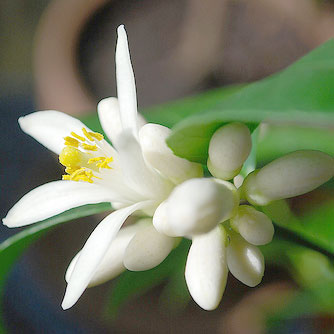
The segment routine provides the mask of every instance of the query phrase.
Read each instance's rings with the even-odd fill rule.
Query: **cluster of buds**
[[[286,155],[251,173],[241,182],[239,173],[250,153],[252,145],[250,131],[246,125],[239,123],[232,123],[222,127],[215,132],[210,142],[209,149],[208,168],[213,177],[190,179],[175,187],[168,199],[159,206],[153,218],[153,224],[159,232],[172,237],[186,237],[192,240],[187,262],[185,275],[188,288],[193,298],[203,309],[210,310],[216,308],[220,301],[226,284],[228,270],[244,284],[253,287],[260,283],[264,273],[264,257],[257,246],[269,243],[274,235],[273,221],[258,209],[276,200],[297,196],[313,190],[334,176],[334,158],[322,152],[310,150],[297,151]],[[233,178],[239,182],[232,183]]]

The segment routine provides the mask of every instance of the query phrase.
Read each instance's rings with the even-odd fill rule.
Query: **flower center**
[[[65,142],[65,146],[59,156],[59,160],[62,165],[66,167],[65,171],[67,174],[63,175],[62,179],[65,180],[93,182],[92,178],[101,179],[102,173],[101,169],[112,169],[109,165],[113,160],[113,158],[108,156],[105,142],[102,134],[95,132],[90,132],[83,128],[82,129],[83,136],[79,135],[75,132],[71,132],[71,136],[67,136],[64,138]]]

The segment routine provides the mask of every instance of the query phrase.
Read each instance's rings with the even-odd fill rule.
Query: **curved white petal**
[[[135,80],[130,57],[126,32],[123,25],[118,27],[118,36],[116,50],[116,70],[117,88],[117,92],[119,103],[121,120],[123,129],[131,129],[136,137],[138,132],[137,123],[137,104],[136,93]]]
[[[59,155],[64,146],[64,137],[69,136],[72,131],[76,132],[80,134],[83,127],[90,131],[81,121],[66,114],[58,111],[50,110],[45,111],[38,111],[23,117],[20,117],[18,121],[20,126],[23,131],[35,139],[48,149]]]
[[[155,229],[153,225],[145,227],[136,233],[136,234],[132,239],[126,249],[124,256],[124,264],[127,269],[134,271],[141,271],[150,269],[155,267],[158,265],[166,258],[173,248],[177,239],[170,237],[160,233]]]
[[[186,265],[185,276],[188,288],[191,295],[195,302],[201,307],[206,310],[212,310],[217,307],[222,297],[226,284],[228,271],[226,261],[225,249],[226,235],[224,229],[217,227],[206,234],[194,237],[192,243],[188,256]]]
[[[116,193],[114,193],[108,188],[102,186],[84,182],[66,181],[54,181],[38,187],[34,189],[25,195],[14,205],[5,218],[3,218],[3,223],[9,227],[16,227],[23,226],[43,220],[56,215],[72,208],[87,204],[116,201],[119,197]]]
[[[119,105],[117,98],[113,97],[109,97],[102,100],[98,103],[97,109],[100,122],[104,132],[108,137],[113,144],[117,137],[122,131],[122,128],[120,116]]]
[[[115,239],[111,243],[107,252],[98,267],[88,286],[88,287],[92,287],[101,284],[118,276],[121,272],[125,270],[123,263],[123,259],[126,248],[131,240],[137,232],[137,231],[147,225],[137,222],[136,224],[124,227],[118,233]],[[78,259],[81,253],[81,250],[73,259],[68,267],[65,275],[65,279],[68,284],[72,273]]]
[[[139,138],[145,160],[162,174],[176,184],[178,184],[188,179],[192,178],[201,177],[203,174],[203,170],[200,164],[191,162],[187,160],[174,155],[171,149],[167,146],[166,141],[171,132],[169,128],[156,124],[149,123],[142,127],[139,132]]]
[[[227,248],[227,257],[228,267],[233,276],[239,280],[246,285],[253,287],[257,285],[261,282],[264,272],[264,258],[260,250],[255,246],[250,244],[243,239],[239,234],[233,233],[231,236],[230,243]]]
[[[113,144],[118,136],[123,130],[120,114],[118,99],[114,97],[109,97],[104,99],[99,102],[97,108],[100,122],[104,132],[108,137]],[[146,121],[142,115],[137,114],[137,125],[139,129],[146,124]]]
[[[62,305],[62,309],[67,309],[73,306],[82,294],[90,282],[104,257],[112,241],[118,232],[127,217],[137,210],[145,208],[150,203],[146,202],[140,202],[128,207],[115,211],[104,219],[101,222],[95,229],[88,239],[83,248],[74,268],[69,281]]]
[[[153,198],[159,201],[167,196],[173,185],[167,180],[162,177],[154,170],[151,167],[147,166],[143,158],[141,148],[137,140],[130,131],[123,131],[121,135],[116,138],[115,146],[118,152],[125,182],[127,183],[129,187],[148,198]]]

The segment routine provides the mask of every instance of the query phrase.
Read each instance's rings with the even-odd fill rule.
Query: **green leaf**
[[[111,205],[108,203],[101,203],[97,204],[92,204],[78,207],[67,211],[26,228],[20,232],[7,239],[0,244],[0,290],[3,293],[5,281],[13,265],[18,258],[29,245],[40,237],[46,232],[52,228],[62,223],[82,217],[88,216],[106,211],[111,210]],[[3,322],[0,318],[0,323]],[[1,326],[0,331],[1,333]]]
[[[152,288],[159,285],[165,281],[176,272],[183,270],[184,272],[185,259],[190,246],[190,240],[183,239],[179,246],[169,254],[169,256],[158,266],[150,270],[137,272],[126,271],[119,277],[114,285],[113,285],[109,299],[110,301],[107,310],[107,315],[113,318],[117,316],[119,309],[128,301],[135,297],[142,295]]]
[[[333,129],[315,128],[296,126],[282,126],[266,125],[265,128],[261,129],[259,138],[257,145],[257,158],[261,163],[262,165],[288,153],[298,150],[305,149],[318,150],[334,156],[334,133]]]
[[[160,124],[169,127],[173,126],[185,118],[213,107],[220,102],[237,91],[241,89],[242,85],[233,85],[207,91],[208,92],[201,93],[195,96],[188,97],[175,101],[166,103],[141,110],[140,112],[148,122]],[[80,118],[88,127],[103,134],[102,128],[99,122],[98,116],[95,111]]]
[[[211,137],[217,129],[228,122],[239,121],[246,123],[252,131],[262,121],[277,123],[302,124],[312,126],[331,127],[334,123],[334,96],[332,92],[334,85],[334,41],[330,40],[281,72],[255,83],[249,85],[224,100],[213,108],[209,108],[198,114],[190,117],[177,124],[167,142],[175,154],[190,160],[204,163],[207,159],[208,146]]]
[[[265,207],[262,207],[263,212],[269,216],[273,220],[276,225],[293,233],[297,236],[322,249],[332,254],[334,253],[334,201],[329,201],[305,213],[305,215],[298,217],[292,213],[286,201],[282,200],[280,201],[276,201]]]

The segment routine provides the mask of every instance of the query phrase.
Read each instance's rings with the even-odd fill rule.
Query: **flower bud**
[[[241,236],[237,234],[232,232],[230,236],[230,243],[227,248],[227,259],[228,267],[230,271],[233,275],[237,279],[248,286],[253,287],[257,285],[261,282],[264,272],[264,258],[260,250],[255,246],[250,244],[244,240]]]
[[[290,153],[273,161],[261,169],[254,172],[247,176],[241,189],[249,202],[256,205],[266,205],[272,201],[301,195],[315,189],[333,177],[334,173],[334,159],[329,155],[319,151],[311,150],[303,150]]]
[[[229,182],[215,179],[203,178],[198,178],[186,181],[175,188],[168,199],[168,209],[167,207],[168,222],[170,229],[175,235],[182,236],[187,236],[205,233],[214,228],[217,224],[230,218],[234,213],[239,203],[239,195],[237,189]]]
[[[161,263],[168,255],[175,245],[179,238],[172,238],[160,233],[155,229],[153,225],[150,225],[137,232],[135,236],[131,240],[126,248],[123,261],[126,268],[133,271],[138,271],[147,270],[153,268]]]
[[[206,310],[212,310],[216,308],[221,300],[226,284],[228,271],[226,261],[226,247],[225,249],[226,235],[225,230],[218,226],[216,228],[206,234],[200,235],[193,238],[187,259],[185,274],[186,282],[190,293],[195,302],[201,307]]]
[[[168,213],[167,208],[168,210],[168,205],[167,201],[163,201],[158,207],[155,211],[154,213],[153,220],[153,224],[155,228],[158,232],[162,233],[168,236],[174,237],[176,236],[168,223]]]
[[[247,126],[241,123],[231,123],[224,126],[217,130],[212,137],[209,146],[209,158],[207,163],[210,173],[214,176],[221,179],[227,180],[231,179],[239,173],[251,150],[251,135]]]
[[[176,156],[166,144],[166,140],[171,131],[169,128],[156,124],[149,124],[144,125],[140,130],[139,133],[140,142],[144,158],[152,167],[156,169],[164,176],[170,179],[173,183],[178,184],[188,179],[203,176],[203,170],[201,165]]]
[[[246,240],[250,243],[254,245],[263,245],[268,243],[272,240],[274,232],[274,227],[270,219],[263,213],[257,210],[250,206],[246,205],[242,205],[238,207],[237,214],[231,218],[230,223],[231,227],[237,232]]]

